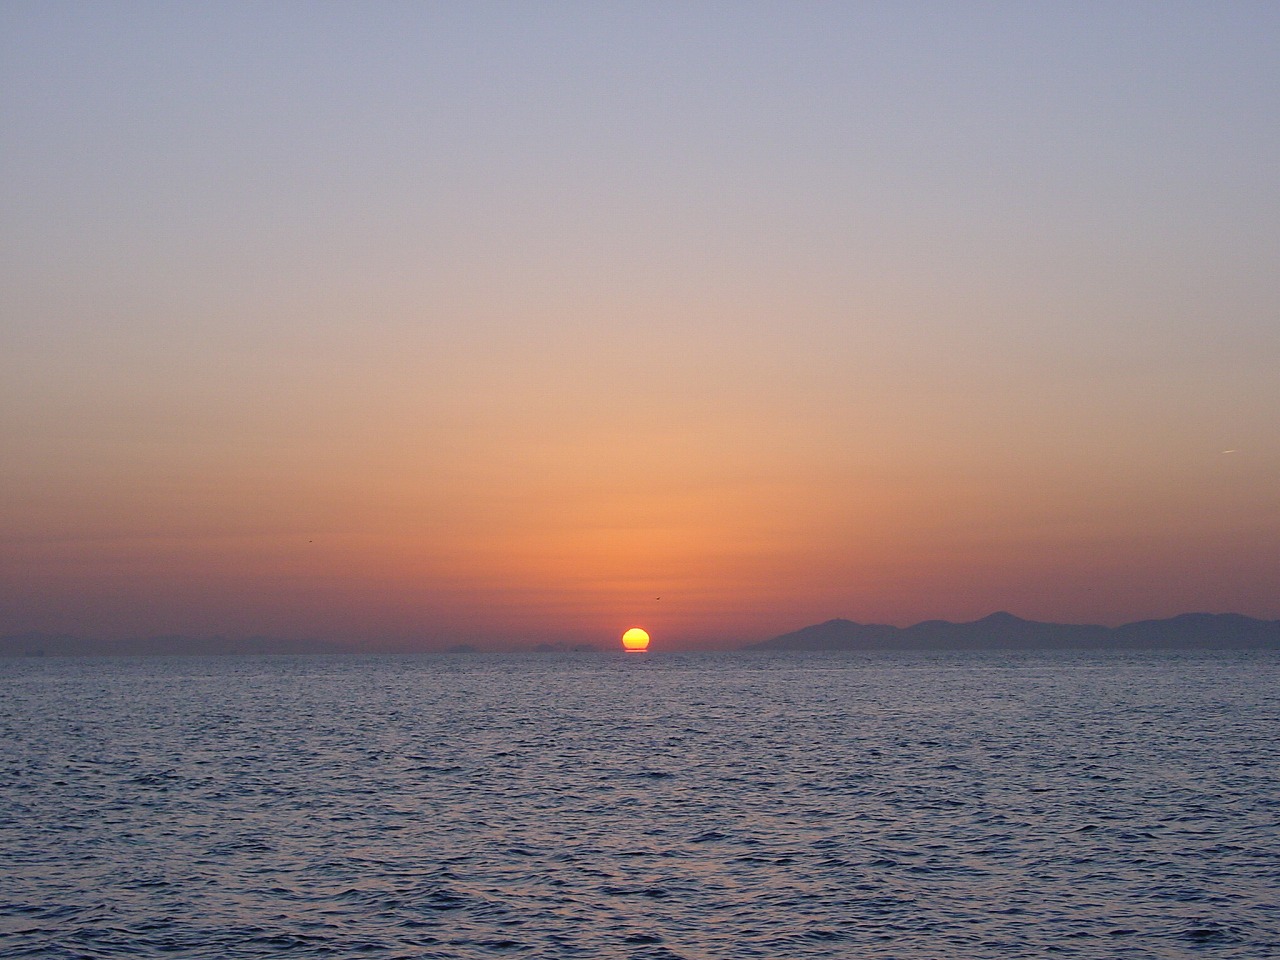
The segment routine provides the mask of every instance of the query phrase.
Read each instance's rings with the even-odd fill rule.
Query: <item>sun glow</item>
[[[644,630],[636,626],[625,631],[622,637],[623,648],[629,652],[643,652],[648,648],[650,641],[649,634]]]

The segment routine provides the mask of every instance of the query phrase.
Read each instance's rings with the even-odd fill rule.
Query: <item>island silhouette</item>
[[[1166,619],[1142,620],[1114,627],[1092,624],[1049,623],[1023,619],[1007,612],[998,612],[972,622],[928,620],[906,627],[832,619],[739,648],[746,650],[783,651],[1005,650],[1082,649],[1263,649],[1280,650],[1280,620],[1260,620],[1233,613],[1188,613]],[[256,636],[247,638],[168,636],[106,640],[99,638],[31,632],[0,636],[0,657],[52,656],[249,655],[341,654],[413,651],[402,646],[380,648],[376,643],[358,646],[331,641]],[[525,648],[529,652],[592,653],[600,649],[588,643],[541,643]],[[422,652],[461,654],[478,652],[471,643],[461,643]]]
[[[1235,649],[1280,649],[1280,620],[1260,620],[1233,613],[1188,613],[1165,619],[1140,620],[1115,627],[1092,624],[1051,623],[1027,620],[1001,610],[974,622],[927,620],[908,627],[860,623],[844,619],[835,619],[796,630],[753,645],[750,649],[789,651],[873,650],[1029,650],[1058,648],[1111,649],[1214,648]]]

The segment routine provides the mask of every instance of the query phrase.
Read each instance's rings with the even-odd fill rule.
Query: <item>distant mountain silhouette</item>
[[[1238,614],[1187,613],[1167,619],[1138,621],[1111,628],[1102,625],[1049,623],[1027,620],[1002,611],[972,622],[927,620],[905,628],[837,619],[809,626],[753,645],[747,649],[810,651],[973,650],[1099,649],[1280,649],[1280,620],[1258,620]],[[63,635],[32,632],[0,636],[0,657],[79,656],[324,654],[358,652],[356,648],[326,641],[257,637],[244,638],[165,636],[110,641]],[[538,651],[596,652],[589,644],[542,644]],[[470,645],[458,644],[450,652],[471,652]]]
[[[404,652],[403,645],[387,643],[344,644],[330,641],[259,636],[245,638],[197,637],[174,635],[109,640],[36,632],[0,635],[0,657],[132,656],[185,655],[205,656],[226,655],[287,655],[397,653]],[[578,654],[599,653],[601,648],[589,642],[541,643],[531,648],[535,652],[553,652]],[[482,650],[468,643],[457,643],[439,652],[454,654],[474,654]]]
[[[1084,648],[1103,649],[1208,648],[1259,648],[1280,649],[1280,621],[1263,621],[1236,614],[1189,613],[1163,620],[1145,620],[1111,628],[1099,625],[1049,623],[1026,620],[1002,611],[973,622],[925,621],[906,628],[836,619],[799,629],[752,646],[757,650],[932,650]]]
[[[105,656],[174,655],[239,655],[252,654],[265,655],[333,653],[349,652],[348,648],[324,641],[287,639],[267,637],[231,638],[219,637],[196,638],[172,635],[109,641],[71,636],[29,632],[0,637],[0,656]]]

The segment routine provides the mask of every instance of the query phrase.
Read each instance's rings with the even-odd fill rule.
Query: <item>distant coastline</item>
[[[31,632],[0,636],[0,657],[87,656],[238,655],[345,654],[361,652],[352,647],[320,640],[299,640],[267,637],[233,638],[172,635],[111,640]]]
[[[751,651],[895,651],[1096,649],[1101,650],[1188,649],[1280,649],[1280,620],[1261,620],[1233,613],[1188,613],[1165,619],[1141,620],[1114,627],[1092,624],[1047,623],[1025,619],[1000,611],[973,622],[928,620],[906,627],[833,619],[738,648]],[[32,632],[0,636],[0,657],[132,656],[343,655],[393,652],[383,648],[318,640],[259,637],[244,638],[168,636],[109,640]],[[599,653],[592,644],[543,644],[528,647],[526,652]],[[445,649],[421,651],[456,654],[477,652],[470,644],[456,644]],[[398,652],[411,652],[399,645]]]
[[[928,620],[905,628],[835,619],[796,630],[753,645],[749,649],[789,651],[879,650],[980,650],[985,649],[1030,650],[1061,648],[1088,649],[1163,649],[1167,648],[1234,649],[1280,649],[1280,620],[1260,620],[1233,613],[1189,613],[1165,619],[1140,620],[1112,628],[1100,625],[1049,623],[1028,620],[1000,611],[977,621],[956,623],[943,620]]]

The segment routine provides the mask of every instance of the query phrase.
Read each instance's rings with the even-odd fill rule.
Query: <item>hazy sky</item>
[[[663,646],[733,645],[836,616],[904,624],[927,618],[973,619],[1002,608],[1029,618],[1113,623],[1198,609],[1280,618],[1280,4],[1200,2],[946,3],[70,3],[4,1],[0,26],[0,633],[277,635],[430,645],[471,641],[610,641],[638,622]]]

